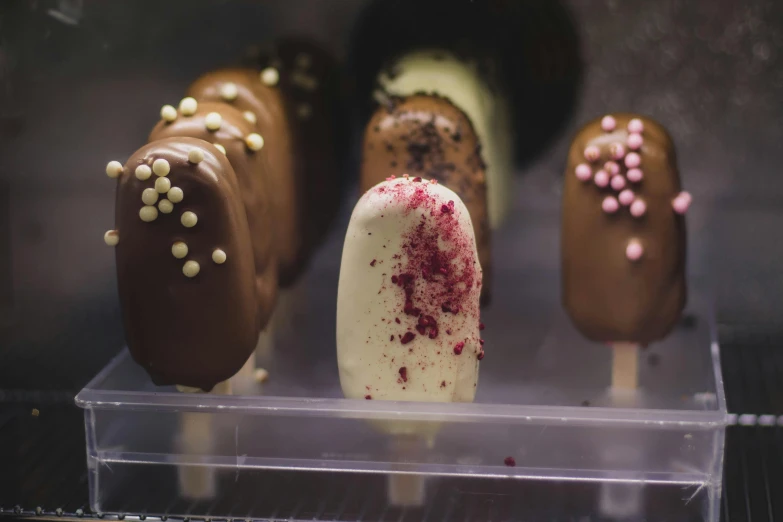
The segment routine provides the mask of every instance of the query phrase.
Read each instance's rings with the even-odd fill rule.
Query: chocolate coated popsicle
[[[209,391],[218,383],[232,377],[243,365],[254,350],[260,329],[250,231],[242,201],[240,184],[226,156],[211,144],[198,139],[178,137],[159,140],[144,146],[133,154],[124,166],[115,161],[106,166],[109,177],[119,177],[116,204],[116,229],[106,233],[105,241],[116,248],[117,279],[126,337],[131,355],[150,375],[157,386],[174,384]]]
[[[311,246],[307,244],[302,230],[305,222],[304,170],[301,166],[302,158],[306,153],[297,151],[298,145],[294,128],[295,123],[287,114],[286,103],[281,91],[274,85],[267,85],[259,72],[248,68],[236,68],[209,72],[198,79],[188,88],[188,95],[201,102],[225,103],[240,111],[249,124],[257,126],[257,131],[263,139],[263,150],[268,160],[268,169],[263,172],[269,192],[275,197],[270,198],[275,217],[275,242],[279,265],[280,286],[287,286],[296,279],[304,266]]]
[[[404,98],[391,98],[377,109],[365,130],[363,142],[360,189],[363,193],[388,178],[406,173],[413,177],[419,176],[436,180],[457,193],[467,208],[473,225],[479,257],[483,272],[482,297],[486,299],[491,285],[491,257],[489,220],[488,215],[485,164],[482,159],[480,142],[470,121],[463,111],[458,108],[447,99],[436,95],[419,94]]]
[[[257,131],[256,126],[245,119],[241,111],[223,103],[207,102],[197,102],[192,98],[184,98],[174,119],[162,119],[153,129],[149,138],[150,143],[163,138],[180,137],[189,137],[201,139],[214,144],[224,153],[232,167],[240,187],[238,195],[246,211],[253,257],[256,269],[255,289],[258,297],[260,326],[266,325],[273,312],[277,294],[277,250],[283,242],[273,236],[274,214],[270,204],[269,179],[270,169],[263,138]]]
[[[562,295],[564,306],[576,326],[585,337],[596,342],[647,344],[665,337],[677,322],[686,301],[685,263],[686,245],[684,214],[691,200],[690,194],[681,190],[673,142],[664,128],[655,121],[634,114],[616,114],[593,120],[579,131],[570,149],[564,184],[562,227]]]

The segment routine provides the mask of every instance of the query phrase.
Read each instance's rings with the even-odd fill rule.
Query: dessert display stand
[[[137,512],[152,515],[271,519],[282,515],[278,501],[282,491],[299,490],[300,505],[287,507],[286,520],[381,520],[400,512],[420,514],[418,519],[443,519],[454,506],[486,501],[530,504],[530,510],[567,515],[570,504],[590,505],[593,513],[607,518],[642,519],[656,515],[677,519],[718,521],[719,513],[726,412],[717,341],[710,303],[698,285],[693,283],[683,319],[668,338],[639,352],[637,390],[612,390],[613,357],[610,348],[585,341],[572,327],[560,306],[557,272],[517,274],[511,264],[497,266],[497,284],[492,306],[483,313],[487,355],[483,361],[475,404],[362,401],[342,399],[334,349],[336,266],[316,262],[307,277],[308,297],[290,320],[298,326],[278,336],[258,364],[270,372],[267,382],[256,382],[250,373],[240,374],[242,395],[181,394],[173,387],[155,387],[125,349],[78,394],[76,403],[84,409],[91,509],[104,513]],[[183,444],[181,429],[196,424],[209,430],[209,444]],[[195,498],[181,482],[200,474],[210,476],[211,486]],[[345,499],[327,514],[323,503],[310,505],[308,500],[333,498]]]

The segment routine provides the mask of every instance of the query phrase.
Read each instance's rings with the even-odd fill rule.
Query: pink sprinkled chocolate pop
[[[585,150],[598,149],[598,155],[591,154],[591,162],[604,167],[594,175],[594,183],[582,183],[573,175],[565,177],[562,228],[562,279],[563,303],[574,324],[583,335],[593,341],[610,345],[613,350],[612,387],[634,389],[638,386],[638,348],[664,338],[678,321],[686,299],[685,268],[685,224],[682,216],[691,204],[692,197],[681,189],[672,140],[663,127],[654,121],[633,114],[614,114],[590,122],[576,136],[569,154],[569,171],[582,162]],[[607,185],[614,191],[608,194]]]

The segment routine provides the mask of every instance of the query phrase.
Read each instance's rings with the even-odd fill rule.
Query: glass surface
[[[209,512],[213,517],[273,517],[268,498],[248,508],[234,489],[238,483],[262,491],[273,477],[285,476],[292,487],[307,483],[307,498],[329,496],[331,487],[345,487],[360,474],[370,473],[377,497],[369,509],[442,509],[436,489],[447,483],[451,502],[476,488],[494,491],[538,489],[545,495],[569,488],[586,488],[590,509],[647,514],[645,498],[670,495],[677,488],[682,502],[666,503],[678,517],[692,511],[699,519],[714,520],[720,488],[726,410],[708,300],[694,287],[684,320],[667,339],[641,354],[639,391],[619,394],[609,392],[611,360],[609,348],[584,341],[571,326],[559,305],[557,277],[554,273],[522,274],[501,260],[498,270],[509,284],[497,288],[492,306],[484,313],[486,350],[475,404],[411,403],[341,399],[334,347],[336,264],[316,263],[300,287],[285,297],[290,316],[274,342],[274,348],[258,360],[271,373],[268,382],[258,385],[251,376],[235,378],[232,385],[244,395],[180,394],[172,387],[155,387],[125,350],[76,397],[85,412],[93,509],[106,512],[133,511],[174,515]],[[341,238],[336,234],[321,254],[331,259],[340,250]],[[149,494],[148,486],[166,476],[168,492]],[[545,513],[562,506],[540,502]],[[515,468],[505,465],[507,456],[515,459]],[[684,499],[699,498],[696,508]]]

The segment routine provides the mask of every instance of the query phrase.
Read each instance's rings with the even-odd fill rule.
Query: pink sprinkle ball
[[[635,118],[630,120],[627,126],[627,130],[631,133],[640,134],[644,131],[644,124],[639,118]]]
[[[632,261],[637,261],[642,257],[643,253],[643,248],[640,242],[636,239],[632,239],[628,244],[626,250],[626,258]]]
[[[643,216],[646,212],[646,204],[642,199],[637,199],[630,205],[630,211],[631,215],[637,218]]]
[[[616,212],[619,208],[619,204],[617,200],[612,196],[607,196],[602,203],[602,208],[605,213],[611,214]]]
[[[626,152],[624,145],[618,142],[610,144],[610,154],[613,159],[617,160],[621,159],[625,156]]]
[[[590,179],[592,175],[592,171],[589,165],[584,163],[577,165],[575,172],[578,179],[582,181],[586,181]]]
[[[594,176],[594,180],[595,184],[599,187],[606,187],[609,183],[609,176],[607,172],[603,170],[599,170]]]
[[[638,153],[632,152],[625,156],[625,163],[626,167],[631,168],[635,168],[639,167],[641,163],[641,159]]]
[[[611,180],[611,186],[615,191],[619,191],[625,188],[626,182],[624,177],[620,175],[615,175]]]
[[[640,169],[636,168],[631,168],[633,169],[629,169],[626,175],[628,180],[634,183],[637,183],[641,181],[643,177],[643,173]]]
[[[636,150],[640,149],[643,143],[643,139],[641,135],[637,133],[633,133],[628,135],[627,142],[626,141],[628,147],[632,150]]]
[[[589,162],[593,162],[598,160],[600,156],[600,150],[596,145],[591,145],[586,147],[584,152],[584,156]]]
[[[621,192],[618,197],[620,203],[624,206],[628,206],[633,203],[635,199],[635,195],[632,190],[626,189]]]
[[[613,131],[616,127],[616,122],[615,118],[610,115],[607,115],[602,118],[601,123],[602,128],[605,132],[609,132]]]
[[[687,211],[692,201],[692,196],[687,192],[683,191],[673,200],[672,205],[675,212],[683,216]]]
[[[609,174],[614,175],[619,174],[620,167],[619,166],[616,162],[612,161],[607,161],[604,165],[604,170],[606,170]]]

